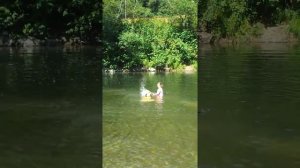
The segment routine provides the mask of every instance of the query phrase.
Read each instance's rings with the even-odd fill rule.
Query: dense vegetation
[[[6,39],[21,39],[32,38],[44,40],[51,39],[65,39],[62,41],[73,39],[79,39],[84,42],[91,43],[96,43],[102,40],[103,48],[103,63],[105,68],[124,69],[122,68],[130,69],[144,67],[163,67],[178,68],[184,65],[196,64],[196,42],[197,4],[196,0],[104,0],[103,2],[96,0],[42,0],[28,1],[15,0],[11,1],[5,0],[0,2],[0,40]]]
[[[94,43],[100,41],[102,9],[100,1],[96,0],[37,0],[33,1],[25,0],[1,0],[0,7],[0,35],[4,33],[9,34],[11,38],[34,37],[40,39],[55,38],[59,38],[63,37],[67,38],[78,37],[83,41]]]
[[[296,35],[300,36],[300,0],[248,0],[244,1],[236,0],[201,0],[198,5],[199,5],[198,15],[199,21],[199,31],[203,31],[208,32],[213,34],[215,38],[226,37],[245,37],[255,35],[259,35],[261,29],[265,26],[273,26],[281,24],[286,24],[289,26],[289,30]]]
[[[197,2],[193,0],[108,0],[104,0],[103,17],[103,25],[104,23],[103,35],[104,55],[103,64],[105,68],[122,69],[122,68],[131,69],[145,67],[147,68],[152,67],[156,68],[158,67],[162,68],[167,67],[175,69],[182,67],[184,65],[196,65],[197,49],[196,33],[197,27]]]

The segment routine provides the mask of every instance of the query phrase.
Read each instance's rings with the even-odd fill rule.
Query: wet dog
[[[148,91],[150,90],[144,89],[141,91],[141,96],[144,97],[151,97],[152,93],[153,92]]]

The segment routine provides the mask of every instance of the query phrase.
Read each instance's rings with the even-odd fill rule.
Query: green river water
[[[0,48],[0,168],[88,168],[101,166],[101,120],[100,116],[101,102],[101,76],[99,52],[99,48],[92,47],[67,49],[68,48],[24,48],[20,49],[4,48]]]
[[[300,46],[289,46],[283,43],[277,44],[265,44],[255,47],[208,48],[206,47],[200,48],[199,71],[199,121],[199,166],[202,168],[296,168],[300,167],[300,124],[299,120],[300,116]]]
[[[100,48],[90,47],[68,49],[64,48],[38,48],[18,49],[0,48],[0,167],[9,168],[29,167],[50,168],[63,168],[70,167],[87,168],[96,167],[115,168],[193,168],[197,167],[204,168],[300,168],[300,56],[300,47],[280,44],[257,47],[204,47],[200,49],[198,72],[193,74],[177,73],[127,73],[103,74],[101,83]],[[141,82],[151,91],[155,93],[158,80],[164,84],[164,95],[163,102],[142,102],[140,96]]]
[[[103,80],[103,164],[104,168],[119,167],[130,168],[162,168],[166,167],[175,168],[193,168],[197,167],[197,74],[163,73],[158,73],[154,74],[148,73],[131,73],[127,74],[122,74],[104,75]],[[140,90],[141,82],[144,82],[146,88],[153,92],[157,91],[156,84],[160,80],[164,85],[164,95],[163,102],[142,102],[140,96]]]

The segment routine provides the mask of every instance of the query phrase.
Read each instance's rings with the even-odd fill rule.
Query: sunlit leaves
[[[197,0],[110,0],[104,0],[103,17],[103,38],[105,67],[132,68],[144,66],[147,67],[154,67],[158,66],[162,67],[166,66],[176,68],[184,64],[190,64],[196,60],[196,47],[197,45],[195,32],[197,20]]]
[[[123,56],[127,59],[133,59],[137,61],[136,64],[138,64],[149,67],[156,66],[166,66],[174,68],[178,68],[182,64],[191,64],[196,58],[196,39],[194,34],[190,30],[181,31],[171,24],[173,22],[166,22],[161,18],[153,18],[151,19],[138,20],[134,22],[125,22],[125,29],[120,36],[120,42],[119,44],[121,48],[125,49],[125,53]]]

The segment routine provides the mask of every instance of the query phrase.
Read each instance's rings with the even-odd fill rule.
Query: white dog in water
[[[144,88],[141,92],[141,96],[146,97],[151,97],[152,94],[153,93],[148,90]]]

